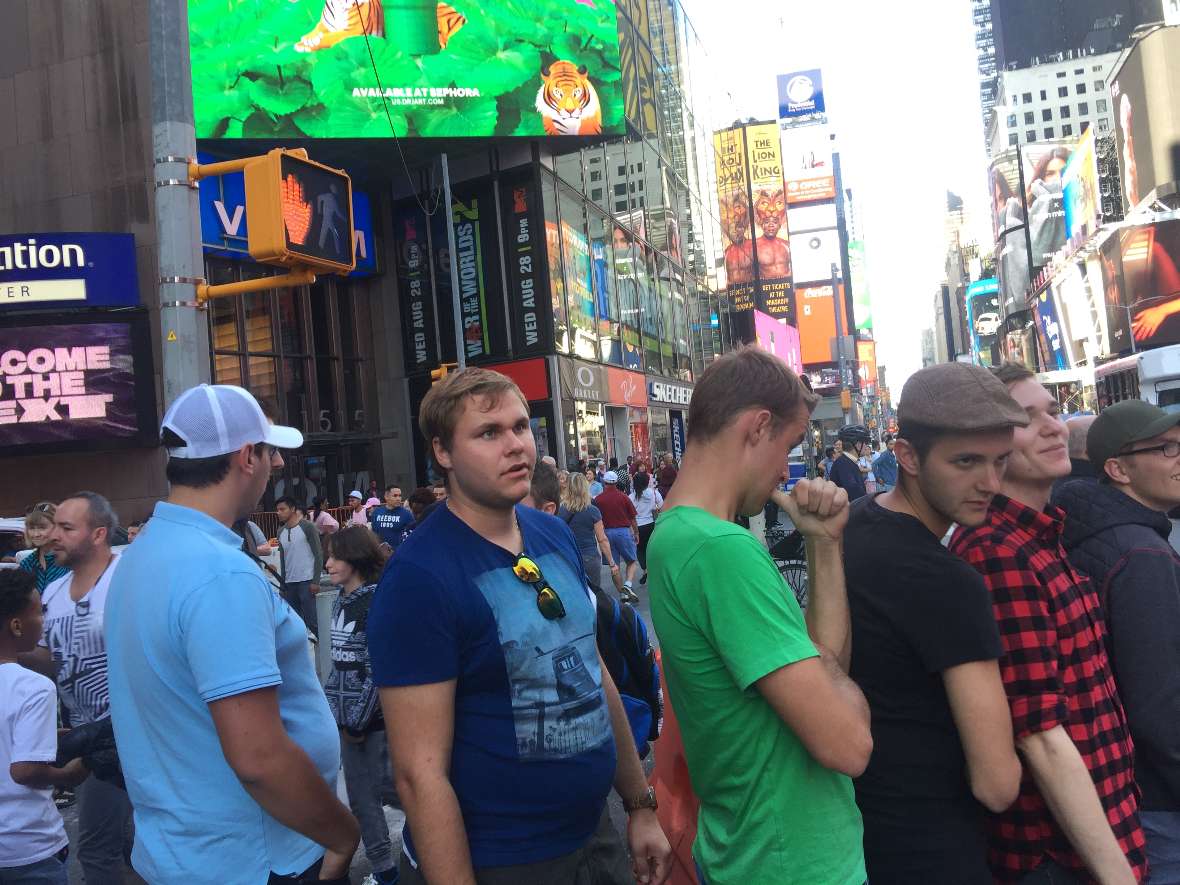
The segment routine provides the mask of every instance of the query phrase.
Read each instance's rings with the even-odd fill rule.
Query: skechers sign
[[[0,310],[138,306],[139,300],[134,238],[129,234],[85,233],[39,233],[0,236]]]
[[[238,172],[200,180],[199,192],[202,244],[206,253],[225,257],[249,260],[244,175]],[[349,276],[368,276],[378,273],[370,203],[367,195],[355,190],[352,194],[356,270]],[[218,162],[217,158],[200,152],[197,159],[202,163]]]

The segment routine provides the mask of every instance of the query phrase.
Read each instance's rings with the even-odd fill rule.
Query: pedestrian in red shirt
[[[678,475],[678,471],[674,463],[673,457],[669,452],[663,455],[662,463],[657,472],[657,487],[662,497],[667,497],[670,490]]]
[[[1054,481],[1069,474],[1068,434],[1058,403],[1024,366],[1006,365],[995,372],[1030,416],[1029,426],[1016,429],[1005,480],[982,526],[958,531],[949,548],[981,572],[990,592],[1004,650],[1000,665],[1025,774],[1017,800],[1007,811],[989,817],[989,862],[997,882],[1045,883],[1070,882],[1132,883],[1146,880],[1145,840],[1138,814],[1139,792],[1134,780],[1132,741],[1105,647],[1106,631],[1100,603],[1090,581],[1070,566],[1061,542],[1064,513],[1048,502]]]
[[[616,472],[608,470],[603,479],[603,491],[592,501],[601,513],[606,535],[610,543],[613,560],[617,563],[625,563],[625,579],[619,596],[626,602],[636,603],[640,600],[632,588],[638,565],[637,543],[639,538],[636,509],[630,498],[616,487],[619,478]]]

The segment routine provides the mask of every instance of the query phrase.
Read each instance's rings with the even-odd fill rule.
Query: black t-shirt
[[[873,495],[854,504],[843,546],[852,630],[851,676],[863,690],[871,708],[874,750],[865,773],[855,781],[857,801],[863,815],[868,879],[873,883],[990,883],[981,806],[975,800],[968,785],[965,759],[941,675],[947,669],[973,661],[999,659],[1002,649],[988,591],[979,573],[948,551],[918,519],[882,508]]]
[[[835,458],[828,474],[827,478],[847,492],[849,500],[854,501],[866,495],[867,491],[864,476],[861,472],[857,462],[842,454]]]

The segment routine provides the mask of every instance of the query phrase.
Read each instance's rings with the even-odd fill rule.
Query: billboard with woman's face
[[[1053,255],[1066,244],[1066,235],[1063,174],[1074,150],[1071,145],[1048,142],[1028,145],[1021,149],[1025,195],[1025,207],[1031,252],[1031,265],[1033,273],[1048,264]]]

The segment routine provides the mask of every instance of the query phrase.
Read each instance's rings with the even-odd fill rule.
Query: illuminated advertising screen
[[[155,445],[157,435],[151,342],[146,313],[138,310],[115,313],[87,312],[4,318],[0,331],[0,455]]]
[[[752,240],[753,218],[749,189],[744,127],[736,127],[714,133],[717,191],[727,285],[735,310],[751,309],[753,305],[753,285],[755,281],[755,265]]]
[[[847,247],[854,308],[854,325],[858,333],[872,334],[873,326],[871,300],[869,290],[864,241],[859,240],[851,240]]]
[[[1123,229],[1119,234],[1122,273],[1121,302],[1130,312],[1130,326],[1136,349],[1142,349],[1170,344],[1180,343],[1180,221],[1168,221]]]
[[[1161,28],[1143,36],[1125,58],[1125,63],[1110,79],[1115,135],[1121,173],[1124,204],[1128,212],[1146,199],[1159,185],[1180,180],[1180,171],[1173,156],[1174,147],[1180,140],[1180,73],[1175,66],[1175,58],[1180,56],[1180,28]]]
[[[877,379],[876,342],[870,341],[856,341],[856,352],[857,368],[860,390],[869,395],[875,395],[877,386]]]
[[[830,132],[826,125],[808,125],[781,131],[782,153],[787,202],[791,204],[834,199],[836,191]]]
[[[1028,233],[1030,242],[1032,267],[1034,271],[1048,264],[1054,253],[1063,247],[1067,239],[1063,187],[1063,173],[1073,153],[1072,145],[1048,142],[1026,145],[1021,150],[1025,196],[1025,216],[1028,220]]]
[[[435,368],[439,361],[430,265],[426,216],[413,201],[408,201],[395,210],[393,220],[398,279],[401,284],[401,298],[404,360],[407,373],[422,372]]]
[[[798,374],[803,372],[801,353],[800,335],[797,329],[783,321],[756,310],[754,316],[755,341],[758,347],[777,356]]]
[[[841,261],[838,230],[832,229],[792,235],[791,246],[795,280],[800,283],[808,283],[832,279],[832,264],[840,265]]]
[[[1101,219],[1100,212],[1099,183],[1095,132],[1093,127],[1089,127],[1078,143],[1063,173],[1063,188],[1066,238],[1087,237],[1097,229]]]
[[[998,281],[994,279],[983,279],[969,285],[966,292],[967,316],[972,338],[972,350],[975,362],[986,367],[995,366],[999,361],[998,347],[1001,324]]]
[[[1101,274],[1104,299],[1106,326],[1106,353],[1111,356],[1131,351],[1131,331],[1129,314],[1123,294],[1122,263],[1120,237],[1115,235],[1106,240],[1100,251]]]
[[[796,291],[799,335],[801,343],[801,358],[805,366],[834,362],[832,355],[832,342],[837,333],[833,287],[829,285],[800,287]]]
[[[196,137],[237,139],[334,138],[541,136],[623,135],[624,121],[618,26],[614,0],[383,0],[287,0],[262,4],[255,0],[188,0],[188,15]]]
[[[779,119],[791,119],[816,114],[822,114],[826,110],[822,77],[822,73],[818,68],[777,75],[779,103]]]
[[[1034,297],[1034,310],[1037,320],[1037,341],[1041,367],[1046,371],[1056,371],[1070,368],[1064,329],[1060,322],[1052,287],[1046,287]]]
[[[777,123],[746,126],[747,166],[749,175],[754,219],[754,248],[757,264],[756,306],[773,317],[793,321],[791,281],[792,270],[790,249],[787,231],[787,209]]]

